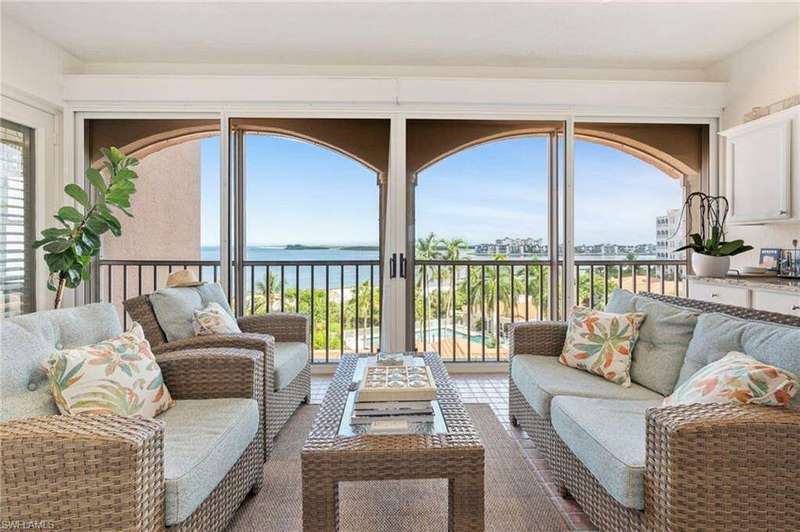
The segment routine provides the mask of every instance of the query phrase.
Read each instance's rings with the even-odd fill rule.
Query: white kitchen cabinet
[[[800,105],[730,129],[720,133],[724,139],[725,163],[724,170],[725,194],[730,203],[729,222],[735,224],[775,223],[800,220]]]
[[[689,283],[689,298],[716,303],[730,305],[745,307],[750,307],[751,303],[751,291],[747,288],[728,286],[722,286],[692,279]]]
[[[754,284],[745,279],[738,280],[732,279],[690,278],[689,283],[689,298],[693,299],[778,313],[792,315],[800,317],[800,293],[798,284],[786,281],[791,286],[769,285],[765,287],[764,284]]]
[[[758,289],[753,291],[753,308],[760,310],[800,316],[800,294],[791,292],[785,293]]]

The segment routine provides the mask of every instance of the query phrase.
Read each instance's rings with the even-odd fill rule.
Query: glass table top
[[[338,436],[347,437],[366,434],[370,434],[370,424],[351,424],[357,389],[366,367],[377,365],[376,356],[364,356],[359,358],[352,378],[352,382],[340,423],[339,427]],[[432,403],[433,413],[433,422],[415,423],[409,423],[409,433],[436,434],[447,434],[447,426],[438,401],[434,399]],[[405,365],[424,366],[425,362],[422,357],[405,355]]]

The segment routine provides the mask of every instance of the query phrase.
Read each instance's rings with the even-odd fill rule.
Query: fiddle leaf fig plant
[[[104,158],[103,165],[109,177],[108,181],[98,169],[91,167],[84,174],[96,192],[94,202],[84,188],[76,184],[68,184],[63,191],[77,203],[80,209],[68,205],[60,208],[53,217],[60,223],[55,227],[44,229],[41,233],[42,238],[34,242],[33,248],[43,247],[44,259],[49,269],[48,288],[56,292],[54,307],[59,308],[62,302],[64,288],[76,288],[89,277],[92,258],[99,255],[101,247],[101,235],[109,231],[115,236],[121,236],[121,224],[113,210],[119,211],[129,217],[134,217],[130,211],[130,196],[136,191],[134,180],[139,176],[131,169],[140,163],[137,159],[127,156],[116,147],[100,148]]]
[[[733,256],[755,249],[749,245],[745,245],[743,240],[725,241],[725,223],[729,208],[728,200],[723,196],[713,196],[700,192],[695,192],[687,196],[682,212],[691,214],[691,209],[696,205],[700,215],[699,232],[690,234],[691,243],[674,250],[675,253],[689,249],[699,254],[717,257]],[[691,227],[691,219],[686,226]]]

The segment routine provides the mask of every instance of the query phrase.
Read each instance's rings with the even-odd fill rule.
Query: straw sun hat
[[[170,288],[175,287],[193,287],[205,284],[205,282],[197,280],[193,271],[189,270],[180,270],[170,274],[167,279],[166,286]]]

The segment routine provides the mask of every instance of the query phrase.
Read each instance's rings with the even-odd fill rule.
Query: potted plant
[[[104,165],[109,177],[108,183],[99,170],[92,167],[86,170],[86,177],[96,191],[94,202],[82,187],[76,184],[68,184],[63,190],[82,207],[83,213],[72,206],[62,206],[54,216],[60,226],[45,229],[41,232],[42,238],[33,243],[34,248],[43,247],[45,253],[44,257],[50,272],[48,288],[56,292],[54,308],[59,308],[62,301],[64,288],[76,288],[81,282],[89,277],[92,258],[100,254],[101,242],[100,236],[109,230],[115,236],[121,235],[121,223],[111,210],[111,206],[130,217],[134,216],[127,210],[130,206],[130,195],[136,191],[133,181],[139,176],[130,168],[138,165],[138,160],[127,156],[115,147],[100,149],[105,158]]]
[[[692,268],[696,276],[705,277],[725,277],[730,268],[730,257],[752,250],[753,246],[745,245],[743,240],[725,241],[725,223],[729,209],[729,201],[723,196],[713,196],[700,192],[694,192],[688,196],[683,206],[683,212],[688,214],[687,228],[692,227],[691,218],[692,208],[697,207],[700,216],[699,231],[688,235],[690,243],[674,251],[692,250]]]

